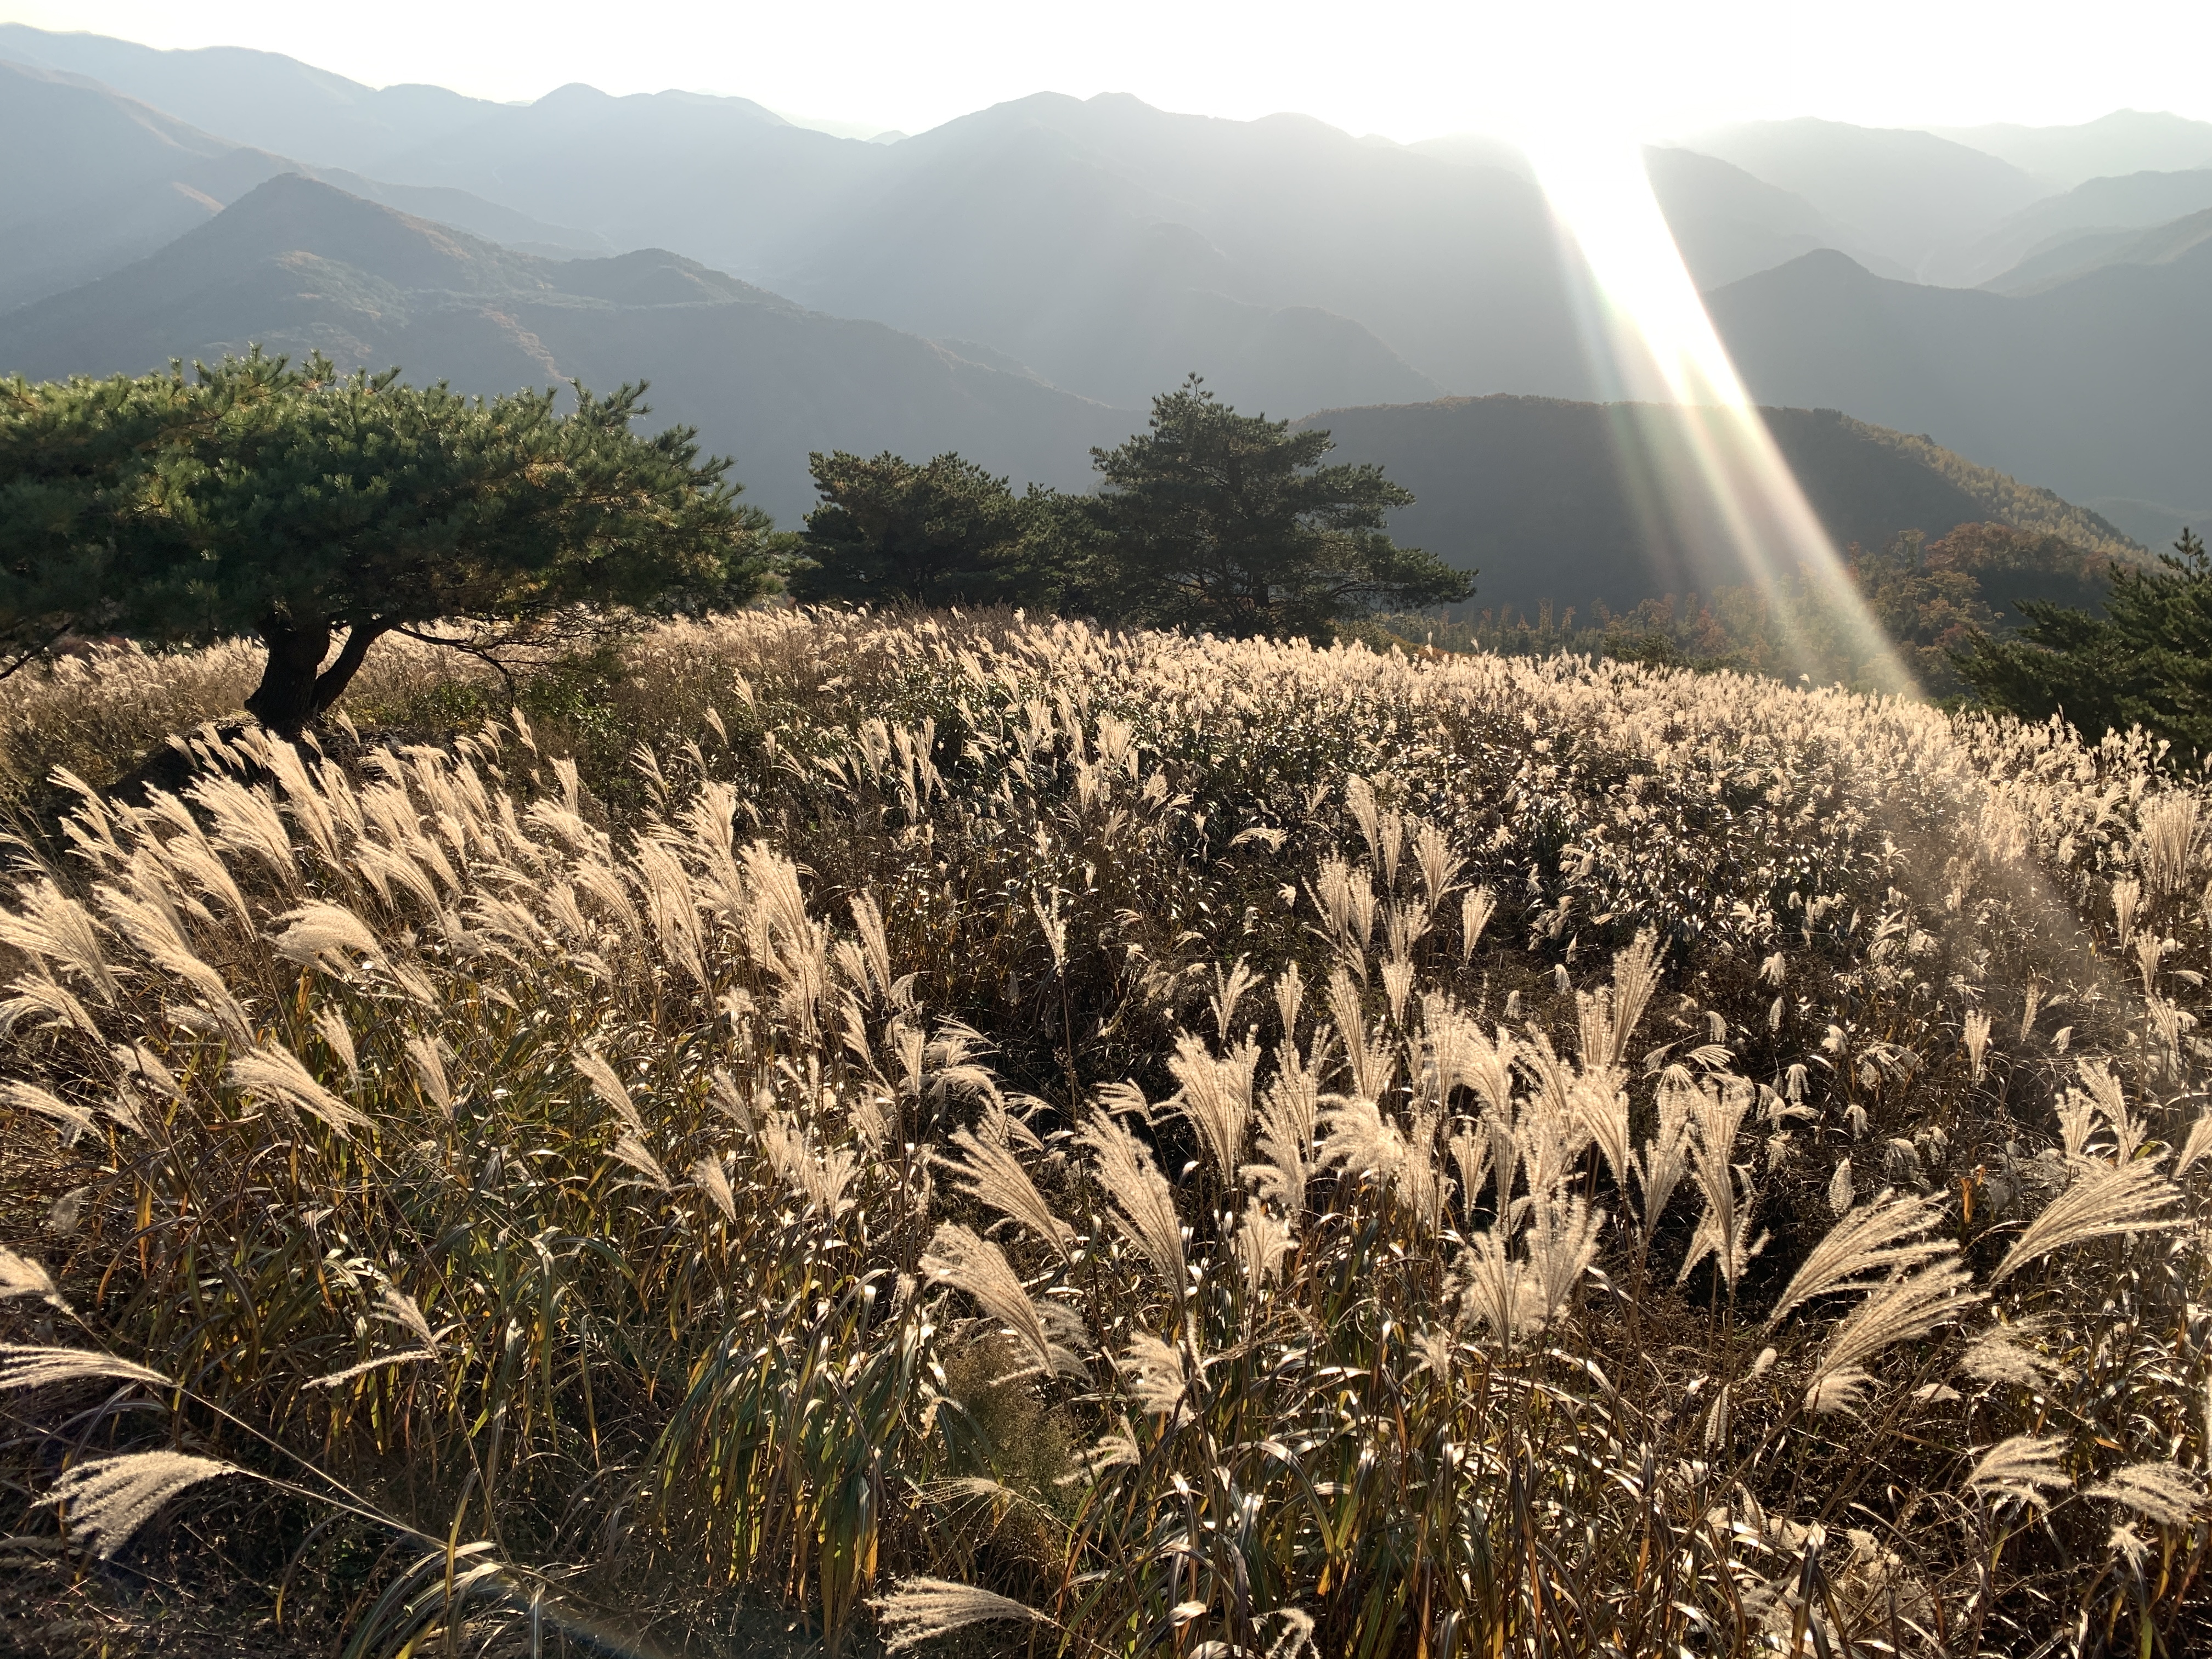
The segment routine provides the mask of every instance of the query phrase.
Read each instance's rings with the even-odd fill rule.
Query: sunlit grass
[[[969,1626],[975,1650],[1407,1655],[1811,1651],[2184,1650],[2203,1631],[2204,1410],[2202,974],[2212,970],[2203,786],[2161,770],[2151,749],[1841,693],[1568,659],[1407,658],[968,618],[888,622],[777,613],[660,629],[596,670],[603,721],[556,684],[518,718],[426,656],[395,658],[369,701],[413,745],[335,761],[202,735],[209,770],[183,799],[83,802],[54,854],[25,858],[1,924],[7,1316],[48,1358],[11,1358],[9,1530],[176,1560],[179,1534],[287,1590],[283,1629],[357,1651],[732,1650],[763,1601],[842,1647]],[[121,770],[149,707],[216,712],[230,658],[100,659],[0,694],[12,732],[66,686],[80,772]],[[69,1470],[143,1451],[236,1468],[132,1508],[198,1464]],[[429,712],[467,707],[471,726],[423,743]]]

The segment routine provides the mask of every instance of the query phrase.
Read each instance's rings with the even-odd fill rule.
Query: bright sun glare
[[[1753,404],[1705,309],[1650,184],[1638,143],[1627,131],[1552,125],[1520,135],[1571,253],[1579,257],[1588,289],[1582,297],[1585,344],[1611,398],[1639,404],[1614,424],[1624,469],[1653,540],[1693,549],[1719,541],[1738,580],[1749,580],[1777,601],[1801,574],[1855,632],[1854,650],[1880,683],[1910,690],[1913,677],[1862,602],[1835,548]],[[1777,605],[1778,617],[1786,622],[1792,607]]]

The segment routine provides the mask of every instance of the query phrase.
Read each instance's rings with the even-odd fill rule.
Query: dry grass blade
[[[2100,1167],[2079,1176],[2027,1226],[1990,1278],[1992,1287],[2046,1254],[2095,1238],[2176,1225],[2176,1218],[2157,1213],[2179,1200],[2181,1193],[2148,1162]]]
[[[111,1557],[162,1507],[187,1489],[212,1479],[249,1472],[224,1462],[164,1450],[115,1455],[81,1463],[65,1470],[39,1504],[61,1508],[75,1536],[103,1559]]]
[[[1014,1620],[1055,1627],[1047,1614],[990,1591],[951,1581],[925,1577],[908,1577],[872,1602],[888,1653],[897,1653],[975,1623],[995,1620]]]

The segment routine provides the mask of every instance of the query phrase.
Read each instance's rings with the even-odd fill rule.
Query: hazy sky
[[[994,0],[674,1],[609,5],[603,0],[381,0],[368,7],[277,0],[0,0],[0,20],[107,33],[166,47],[231,44],[282,52],[373,84],[426,81],[483,96],[521,100],[576,80],[618,94],[677,87],[744,95],[781,109],[915,131],[993,102],[1039,90],[1129,92],[1166,108],[1245,118],[1287,109],[1404,140],[1470,129],[1510,130],[1533,116],[1600,111],[1656,137],[1727,118],[1810,113],[1875,125],[2075,122],[2125,106],[2212,118],[2212,4],[2204,0],[1826,1],[1519,0],[1478,3],[1137,0],[1106,6]]]

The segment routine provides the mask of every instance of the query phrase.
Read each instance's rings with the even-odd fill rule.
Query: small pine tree
[[[21,659],[65,632],[109,632],[179,644],[258,634],[269,654],[247,710],[274,732],[294,737],[337,701],[379,637],[444,619],[528,625],[580,605],[640,605],[673,592],[741,603],[769,582],[765,516],[738,503],[724,460],[702,459],[690,428],[637,435],[642,385],[598,398],[579,387],[574,412],[558,415],[552,390],[481,399],[399,383],[398,374],[342,375],[319,354],[298,368],[258,353],[186,374],[0,385],[0,645]]]
[[[1014,495],[1007,481],[950,452],[918,465],[888,452],[872,459],[839,451],[810,455],[810,466],[822,503],[808,515],[800,549],[812,562],[793,572],[788,586],[797,599],[885,605],[902,601],[934,606],[1024,603],[1045,597],[1050,586],[1039,537],[1048,494],[1032,488],[1027,498]]]
[[[1103,489],[1083,505],[1089,544],[1075,558],[1083,602],[1115,619],[1237,636],[1267,635],[1328,637],[1331,623],[1385,605],[1401,610],[1467,599],[1473,580],[1430,553],[1395,544],[1386,530],[1389,514],[1414,499],[1374,465],[1320,465],[1333,445],[1325,429],[1291,433],[1288,422],[1242,415],[1214,397],[1195,374],[1178,390],[1155,398],[1149,428],[1112,451],[1092,451]]]
[[[2037,721],[2060,714],[2090,739],[2136,725],[2170,741],[2190,759],[2212,755],[2212,563],[2202,539],[2187,529],[2155,571],[2114,567],[2103,616],[2043,600],[2020,605],[2029,623],[2012,639],[1981,639],[1952,658],[1960,677],[1991,706]]]

